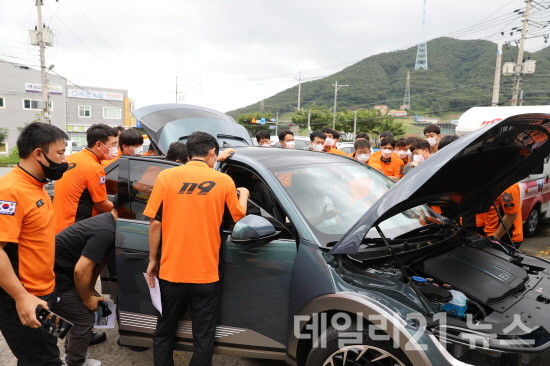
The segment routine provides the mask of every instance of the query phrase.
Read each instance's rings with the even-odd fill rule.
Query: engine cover
[[[490,253],[470,247],[461,246],[445,254],[424,261],[424,271],[426,275],[435,279],[439,282],[448,284],[463,292],[469,297],[484,304],[489,304],[501,301],[518,291],[528,279],[528,273],[522,268]]]

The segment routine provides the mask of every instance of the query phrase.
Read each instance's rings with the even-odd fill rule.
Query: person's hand
[[[155,286],[155,277],[158,277],[159,265],[157,261],[155,260],[150,260],[147,270],[147,282],[150,288],[154,288]]]
[[[98,308],[98,302],[103,301],[104,301],[103,297],[93,296],[94,295],[90,296],[85,300],[83,302],[84,307],[91,311],[96,312]]]
[[[227,148],[218,155],[217,160],[218,162],[222,162],[230,158],[235,152],[235,150],[231,148]]]
[[[20,320],[23,325],[28,326],[32,328],[39,328],[41,325],[36,316],[36,310],[38,306],[41,306],[42,308],[49,309],[47,302],[33,295],[27,293],[27,294],[20,298],[16,300],[16,309]]]
[[[242,194],[246,194],[248,196],[250,195],[249,190],[247,188],[243,187],[240,187],[236,188],[239,194],[240,197]]]

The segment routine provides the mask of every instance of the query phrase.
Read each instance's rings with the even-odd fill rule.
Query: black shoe
[[[93,345],[101,343],[105,341],[107,337],[105,332],[97,332],[93,331],[89,343],[89,345]]]

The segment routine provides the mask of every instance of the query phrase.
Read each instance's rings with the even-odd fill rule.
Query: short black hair
[[[131,128],[131,129],[124,130],[121,134],[119,138],[118,145],[120,149],[121,151],[122,149],[122,145],[131,146],[143,145],[143,137],[140,131],[136,130],[138,129]]]
[[[290,135],[294,136],[293,132],[289,130],[282,130],[278,135],[279,141],[283,141],[286,135],[290,134]]]
[[[214,148],[217,155],[219,152],[219,145],[217,140],[211,135],[207,133],[199,131],[196,131],[191,134],[188,139],[186,145],[188,153],[191,158],[196,157],[204,157],[208,155],[209,150]]]
[[[410,145],[416,141],[421,140],[423,140],[415,136],[412,136],[410,137],[405,138],[405,145]]]
[[[439,126],[435,124],[430,124],[426,126],[423,131],[424,134],[429,133],[433,133],[440,134],[441,132],[441,131]]]
[[[168,150],[166,154],[166,160],[172,161],[176,161],[178,160],[184,164],[189,160],[189,157],[187,149],[186,144],[182,142],[175,142],[171,143]]]
[[[418,139],[411,144],[410,148],[409,148],[411,152],[414,152],[415,150],[422,149],[426,149],[430,150],[430,145],[427,140]]]
[[[87,147],[90,148],[94,146],[97,141],[99,141],[104,144],[108,141],[110,136],[117,137],[118,135],[118,130],[109,126],[105,124],[95,124],[88,128],[86,133]]]
[[[266,139],[270,140],[271,136],[270,137],[270,132],[266,130],[258,130],[255,136],[258,143],[262,139]]]
[[[380,139],[382,139],[386,137],[392,137],[393,139],[394,135],[392,132],[388,131],[381,131],[379,135]]]
[[[118,126],[117,125],[116,130],[121,133],[126,130],[125,129],[123,126]]]
[[[327,127],[322,127],[320,131],[326,134],[333,134],[334,132],[335,131],[331,128]]]
[[[17,140],[17,145],[19,157],[23,159],[29,157],[32,152],[37,148],[42,149],[46,154],[48,152],[50,144],[54,143],[60,140],[68,140],[67,134],[56,126],[40,122],[33,122],[23,128]]]
[[[332,134],[334,139],[339,139],[340,137],[340,132],[339,132],[335,130],[333,130]]]
[[[447,135],[443,137],[442,137],[438,144],[438,150],[442,149],[443,148],[448,145],[454,141],[459,139],[459,136],[455,135]]]
[[[370,150],[371,146],[370,141],[366,139],[359,139],[354,142],[354,150],[356,150],[364,148],[369,148]]]
[[[316,137],[320,138],[324,140],[326,139],[326,137],[324,133],[320,131],[313,131],[312,133],[311,131],[309,138],[310,136],[310,141],[313,142],[315,138]]]
[[[393,137],[389,136],[382,138],[380,142],[380,146],[388,145],[389,143],[394,149],[396,145],[395,140]]]
[[[360,139],[365,139],[370,141],[370,139],[367,133],[360,133],[356,135],[355,140]]]
[[[405,147],[407,146],[406,139],[407,138],[401,138],[396,141],[396,147]]]

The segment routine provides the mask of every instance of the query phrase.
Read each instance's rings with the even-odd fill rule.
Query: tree
[[[301,128],[307,128],[308,124],[308,112],[310,116],[310,124],[311,130],[318,130],[325,126],[332,126],[332,114],[331,112],[320,107],[315,107],[306,111],[305,109],[295,111],[292,115],[291,118],[292,123],[296,124]]]

